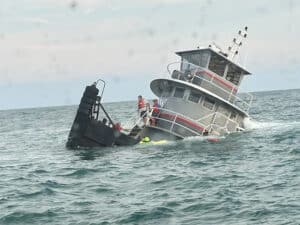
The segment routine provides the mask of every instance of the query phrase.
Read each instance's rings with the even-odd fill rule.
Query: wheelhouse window
[[[238,85],[241,79],[242,72],[237,67],[232,64],[228,65],[228,68],[226,76],[226,80],[227,80],[236,85]]]
[[[228,61],[219,55],[215,53],[212,53],[210,58],[210,62],[208,67],[209,69],[210,70],[220,76],[223,77],[225,70],[227,62]]]
[[[205,51],[203,52],[201,52],[200,56],[200,60],[199,65],[202,67],[206,68],[207,66],[207,65],[209,58],[210,53]]]
[[[198,53],[187,53],[182,55],[183,59],[184,59],[188,62],[195,65],[199,65],[200,59],[200,54]]]
[[[181,69],[181,70],[186,73],[189,72],[190,72],[196,69],[197,67],[197,66],[193,64],[189,61],[188,60],[183,58],[182,60]]]
[[[235,112],[231,112],[230,119],[232,120],[236,120],[237,117],[237,113]]]
[[[203,67],[207,67],[207,65],[209,58],[210,53],[207,51],[202,51],[198,52],[190,52],[184,53],[180,56],[182,56],[182,61],[181,70],[184,71],[191,71],[194,69],[198,68],[199,66]]]
[[[170,90],[164,90],[161,95],[161,97],[170,97],[172,93],[172,89]]]
[[[211,110],[213,110],[215,105],[215,101],[211,99],[206,97],[203,102],[203,106]]]
[[[183,98],[184,94],[184,88],[182,88],[176,87],[174,93],[174,97],[181,98]]]
[[[189,96],[188,100],[195,103],[199,103],[200,99],[201,99],[201,95],[198,93],[191,91],[190,95]]]

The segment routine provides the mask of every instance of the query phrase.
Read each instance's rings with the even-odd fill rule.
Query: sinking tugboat
[[[155,118],[156,126],[146,125],[142,132],[142,136],[147,136],[152,139],[163,138],[181,139],[192,136],[215,135],[222,135],[245,130],[244,120],[250,116],[248,114],[253,98],[252,94],[246,93],[238,94],[238,90],[241,84],[243,77],[251,74],[234,60],[238,54],[238,50],[242,44],[242,40],[247,37],[247,26],[243,31],[239,31],[237,37],[233,39],[233,42],[226,53],[220,48],[215,45],[211,45],[206,48],[198,48],[194,50],[175,52],[181,57],[181,61],[169,64],[168,68],[171,78],[162,78],[153,80],[150,85],[152,91],[160,100],[161,107],[160,112]],[[179,65],[179,69],[170,70],[173,65]]]
[[[103,92],[99,95],[95,84],[87,88],[83,96],[75,119],[70,133],[67,145],[69,147],[82,146],[86,147],[97,146],[128,145],[133,145],[138,143],[145,137],[153,141],[164,140],[175,140],[193,136],[203,136],[212,135],[217,136],[245,130],[244,120],[249,117],[249,111],[253,98],[251,94],[244,93],[238,95],[238,90],[241,84],[243,77],[251,74],[247,70],[238,64],[235,60],[242,42],[247,36],[247,26],[243,31],[239,31],[237,36],[234,40],[226,53],[220,48],[215,45],[211,45],[206,48],[198,48],[193,50],[176,52],[181,58],[181,61],[169,64],[168,69],[171,78],[161,78],[153,80],[150,85],[151,90],[159,99],[160,107],[157,114],[157,108],[149,107],[147,110],[147,121],[145,122],[142,117],[138,118],[128,133],[120,132],[115,129],[115,125],[101,103],[101,99]],[[110,123],[107,124],[98,119],[100,107],[103,110]],[[179,69],[170,69],[175,65],[179,65]],[[152,110],[156,110],[155,115]]]

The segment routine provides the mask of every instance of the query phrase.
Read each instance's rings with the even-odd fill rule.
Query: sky
[[[298,72],[300,68],[300,29],[300,2],[296,0],[229,0],[225,1],[209,0],[117,0],[0,0],[0,109],[7,109],[78,104],[85,86],[100,78],[106,80],[107,86],[104,96],[104,102],[135,100],[139,93],[147,98],[154,98],[149,86],[152,79],[168,76],[166,65],[180,60],[174,51],[193,49],[199,46],[207,46],[213,41],[226,50],[239,29],[249,26],[248,38],[242,47],[239,62],[253,74],[242,81],[241,91],[258,91],[300,88],[300,77]]]

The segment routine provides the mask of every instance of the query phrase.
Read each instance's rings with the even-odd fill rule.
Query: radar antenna
[[[232,60],[233,61],[235,57],[239,54],[239,50],[242,45],[244,40],[247,38],[248,32],[248,27],[246,26],[245,25],[244,30],[239,30],[236,36],[235,38],[234,36],[232,43],[228,48],[228,58]]]

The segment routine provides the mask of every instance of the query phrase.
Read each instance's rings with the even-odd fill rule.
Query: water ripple
[[[75,106],[17,110],[0,111],[0,224],[31,224],[35,225],[46,224],[54,225],[61,224],[83,225],[88,224],[199,224],[285,224],[298,225],[300,220],[300,156],[300,111],[299,102],[300,90],[257,93],[252,113],[254,121],[246,132],[222,137],[219,143],[210,143],[204,138],[192,138],[182,141],[169,142],[164,145],[138,145],[133,147],[80,149],[75,151],[65,150],[65,142],[76,111]],[[119,121],[123,121],[135,107],[135,102],[107,104],[107,109]]]

